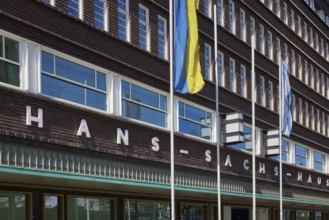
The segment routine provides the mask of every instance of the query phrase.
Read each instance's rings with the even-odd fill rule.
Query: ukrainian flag
[[[203,87],[205,83],[204,82],[201,71],[199,55],[198,28],[197,22],[196,7],[197,0],[175,0],[174,13],[175,17],[174,24],[174,88],[175,92],[179,92],[184,94],[188,93],[193,94],[199,92]]]

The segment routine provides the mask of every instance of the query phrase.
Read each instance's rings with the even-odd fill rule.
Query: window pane
[[[168,114],[159,111],[142,106],[125,100],[123,100],[122,103],[122,112],[123,116],[139,120],[156,125],[163,127],[166,127],[166,115]]]
[[[191,219],[200,220],[205,220],[206,218],[206,206],[201,204],[200,204],[184,203],[186,204],[182,204],[181,207],[182,219],[193,220]]]
[[[235,144],[231,145],[233,148],[238,149],[251,151],[252,149],[252,141],[251,143],[252,136],[251,131],[253,130],[249,127],[244,125],[243,127],[244,137],[244,142],[242,143]]]
[[[307,150],[304,148],[296,145],[296,155],[299,155],[305,157],[307,156]]]
[[[8,83],[8,84],[16,86],[20,86],[20,81],[19,66],[17,65],[11,64],[5,61],[0,60],[0,82]]]
[[[51,73],[53,74],[54,72],[54,59],[52,54],[47,53],[43,51],[42,52],[42,72]]]
[[[106,95],[103,93],[97,92],[92,90],[86,89],[87,94],[86,101],[86,105],[95,108],[100,109],[105,111],[106,109]]]
[[[1,195],[0,193],[0,209],[1,219],[12,220],[26,220],[28,216],[27,215],[27,211],[26,196],[24,195]]]
[[[5,58],[6,58],[10,60],[15,62],[19,62],[19,42],[8,38],[5,38]]]
[[[305,210],[296,210],[296,219],[301,220],[310,220],[310,212]]]
[[[180,118],[179,119],[179,130],[180,132],[188,134],[199,137],[209,140],[211,139],[211,128],[209,127],[204,126],[200,124],[196,123]]]
[[[79,17],[79,1],[81,0],[68,0],[68,13],[76,17]]]
[[[157,108],[159,108],[159,94],[158,94],[142,88],[138,86],[132,85],[131,86],[131,99],[138,102],[151,106]]]
[[[45,196],[44,213],[45,219],[48,220],[56,220],[60,219],[60,200],[58,196]]]
[[[111,199],[105,198],[81,198],[76,197],[68,196],[67,202],[68,204],[67,211],[68,219],[101,219],[112,220],[113,218],[112,212],[113,206],[113,202]]]
[[[106,75],[103,73],[97,72],[97,88],[103,91],[106,91]]]
[[[164,111],[167,111],[167,98],[165,96],[161,95],[160,96],[160,109]]]
[[[95,85],[95,71],[89,68],[80,65],[59,57],[56,57],[56,75],[61,76],[68,79],[90,86],[94,87]]]
[[[3,57],[3,36],[0,35],[0,57]]]
[[[122,98],[125,98],[130,99],[130,84],[124,81],[122,81],[122,89],[121,87],[122,91]]]
[[[85,104],[84,95],[85,91],[83,87],[78,86],[58,79],[46,75],[42,75],[42,94],[48,95],[50,96],[59,98],[74,102],[80,104],[84,105]]]
[[[125,200],[124,204],[125,212],[126,219],[133,219],[131,220],[136,219],[164,220],[169,220],[171,216],[170,209],[170,203],[168,202],[151,201],[133,200]]]
[[[185,105],[185,117],[195,121],[200,122],[205,124],[205,111],[199,109],[186,104]]]

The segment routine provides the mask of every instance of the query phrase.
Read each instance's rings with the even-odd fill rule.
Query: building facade
[[[0,218],[11,220],[116,219],[149,219],[170,220],[170,164],[169,47],[169,0],[0,0]],[[184,220],[217,220],[217,141],[221,142],[220,154],[222,207],[222,219],[251,219],[252,195],[251,119],[251,94],[256,93],[256,167],[257,219],[268,220],[279,219],[279,155],[269,155],[266,143],[267,132],[279,127],[278,104],[279,100],[278,79],[280,54],[289,67],[292,92],[292,105],[293,127],[291,137],[283,139],[282,147],[283,169],[283,213],[286,220],[329,220],[329,65],[329,6],[324,0],[199,0],[197,13],[199,30],[201,67],[206,83],[202,91],[195,95],[175,94],[174,106],[175,148],[175,174],[176,218]],[[227,113],[238,112],[243,115],[243,142],[231,144],[222,143],[224,129],[216,130],[215,69],[218,69],[220,124],[221,129]],[[251,34],[256,36],[255,66],[256,89],[251,88]],[[214,51],[214,19],[218,22],[218,51]],[[218,17],[214,17],[212,9],[216,4]],[[219,131],[221,139],[216,140]],[[215,52],[218,58],[216,66]]]

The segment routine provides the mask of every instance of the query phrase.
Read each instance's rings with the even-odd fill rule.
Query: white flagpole
[[[173,1],[175,0],[170,0],[169,4],[170,10],[169,16],[170,24],[170,76],[170,126],[170,153],[171,163],[170,161],[171,167],[171,175],[170,179],[171,187],[171,220],[175,220],[175,191],[174,187],[175,183],[174,166],[174,94],[173,87],[174,83],[173,74],[173,55],[174,51],[173,38]]]
[[[213,11],[214,11],[214,38],[215,58],[215,70],[216,90],[215,88],[216,96],[216,133],[217,153],[217,189],[218,209],[218,220],[221,220],[221,187],[220,162],[220,142],[221,144],[220,136],[219,115],[219,104],[218,85],[219,87],[218,78],[218,57],[217,50],[218,52],[217,33],[217,8],[215,3]]]
[[[278,102],[279,108],[279,186],[280,190],[279,188],[280,212],[280,220],[282,220],[283,216],[283,206],[282,197],[283,193],[282,184],[282,100],[282,65],[281,50],[279,53],[279,104]]]
[[[252,218],[254,220],[256,220],[256,157],[255,134],[255,97],[256,93],[255,80],[255,57],[254,53],[255,49],[255,37],[253,32],[251,46],[252,46],[252,50],[251,54],[252,64],[251,62],[252,68],[251,72],[252,76],[252,88],[251,92],[252,96],[252,133],[251,131],[252,137],[252,187],[253,199]]]

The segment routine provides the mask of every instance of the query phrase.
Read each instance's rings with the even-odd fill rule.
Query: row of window
[[[30,79],[40,78],[40,91],[36,91],[43,95],[67,102],[77,104],[113,114],[119,115],[145,123],[165,128],[168,128],[168,94],[110,73],[103,69],[87,64],[75,59],[46,48],[41,48],[38,52],[37,46],[31,44],[27,47],[35,47],[32,51],[37,51],[35,54],[29,53],[29,60],[25,65],[41,57],[39,69],[28,73]],[[177,98],[175,106],[177,106],[176,131],[195,137],[211,141],[215,141],[215,129],[214,124],[215,112],[192,103]],[[19,61],[19,56],[23,56],[22,53],[29,51],[23,49],[19,52],[21,47],[19,41],[8,37],[2,36],[2,40],[6,46],[0,56],[4,57],[1,63],[5,67],[11,64],[14,59],[17,71],[11,71],[11,68],[3,69],[0,80],[2,85],[21,86],[26,83],[20,81],[21,76],[20,72],[25,68]],[[238,149],[248,150],[251,149],[250,139],[251,135],[251,128],[245,124],[244,129],[245,142],[231,146]],[[242,80],[245,81],[245,67],[241,65]],[[262,133],[259,128],[255,135],[261,140]],[[329,128],[329,115],[327,115],[327,128],[324,124],[322,129]],[[259,154],[263,143],[258,143]],[[12,75],[19,80],[14,81],[10,80]],[[265,80],[261,77],[260,84],[264,84]],[[231,65],[234,65],[234,60],[230,58]],[[259,94],[264,94],[266,91],[260,91]],[[117,83],[110,83],[111,79]],[[312,123],[315,124],[315,120],[313,117]],[[229,68],[235,70],[235,66]],[[273,98],[273,94],[267,96]],[[113,85],[114,89],[108,86]],[[287,162],[295,163],[292,160]],[[269,80],[269,85],[273,86]],[[321,123],[319,119],[317,125]],[[33,76],[35,73],[37,77]],[[264,86],[259,89],[265,88]]]
[[[317,13],[317,14],[321,19],[324,23],[325,22],[328,27],[329,27],[329,16],[320,8],[316,8],[315,5],[314,0],[304,0],[305,3],[308,4],[308,5],[313,11]]]
[[[54,220],[65,219],[104,219],[109,220],[116,219],[116,202],[115,198],[107,197],[84,196],[74,195],[64,195],[44,194],[42,202],[43,219],[50,219]],[[167,220],[171,219],[171,206],[169,201],[130,199],[123,199],[123,219],[144,219]],[[30,194],[18,193],[12,193],[0,192],[0,212],[5,220],[23,220],[30,219],[30,212],[32,204],[30,204]],[[180,219],[212,220],[217,219],[217,206],[203,203],[193,203],[183,202],[179,204],[179,211]],[[297,220],[324,220],[328,218],[328,213],[321,211],[283,209],[283,216],[285,220],[292,220],[295,214]],[[223,214],[225,219],[229,219],[234,216],[248,216],[251,212],[251,208],[230,206],[225,205]],[[274,209],[271,215],[275,219],[279,219],[278,210]],[[263,210],[269,211],[268,208],[259,208]],[[64,210],[66,210],[66,218],[64,218]]]
[[[151,45],[150,41],[151,37],[150,30],[149,13],[149,9],[140,3],[138,6],[138,33],[139,41],[138,43],[140,48],[147,51],[151,51]],[[120,39],[130,42],[130,22],[129,0],[117,0],[117,20],[118,18],[117,34]],[[167,50],[168,45],[167,28],[167,20],[159,15],[157,22],[157,52],[159,57],[163,59],[168,59]],[[101,0],[94,0],[94,23],[95,27],[103,30],[108,31],[108,12],[109,8],[107,1]],[[68,14],[78,18],[83,19],[83,0],[68,0],[67,3]],[[55,6],[54,0],[41,0],[44,2]]]

